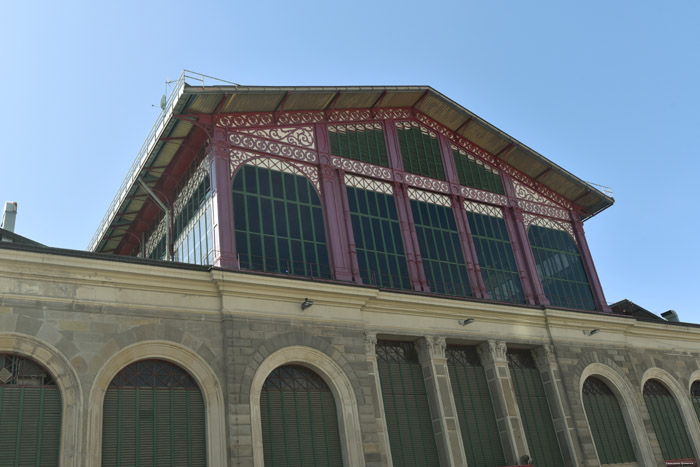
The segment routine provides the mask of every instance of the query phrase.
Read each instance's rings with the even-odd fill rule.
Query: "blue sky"
[[[165,79],[176,79],[184,68],[246,85],[364,85],[423,84],[431,86],[586,181],[613,187],[616,205],[585,223],[588,241],[609,303],[627,298],[656,313],[675,308],[682,320],[700,323],[700,310],[692,295],[700,283],[697,189],[700,166],[696,136],[700,127],[699,55],[700,37],[700,2],[605,1],[571,2],[549,1],[355,2],[132,2],[28,2],[0,0],[0,83],[4,92],[4,107],[0,117],[0,202],[11,200],[20,203],[16,232],[51,246],[84,250],[157,116]]]

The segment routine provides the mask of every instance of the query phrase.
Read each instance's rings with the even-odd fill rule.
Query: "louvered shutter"
[[[668,390],[660,381],[652,379],[645,383],[643,392],[645,401],[664,459],[669,460],[694,458],[694,452],[686,431],[681,415],[674,398]]]

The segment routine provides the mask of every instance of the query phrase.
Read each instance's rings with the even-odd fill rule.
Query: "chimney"
[[[679,322],[679,319],[677,313],[673,310],[669,310],[660,314],[660,315],[668,321],[675,322]]]
[[[6,201],[4,211],[2,216],[2,220],[0,224],[0,228],[13,232],[15,228],[15,223],[17,211],[17,202]]]

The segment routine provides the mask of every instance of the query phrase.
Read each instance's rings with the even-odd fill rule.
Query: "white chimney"
[[[0,224],[0,228],[10,231],[10,232],[14,232],[16,216],[17,212],[17,202],[6,201],[5,206],[2,217],[2,220]]]

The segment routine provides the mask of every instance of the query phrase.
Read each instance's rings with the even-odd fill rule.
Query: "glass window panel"
[[[329,128],[329,136],[332,154],[364,162],[389,167],[388,159],[383,129],[378,128],[376,129],[368,129],[361,125],[340,127],[336,132]]]
[[[404,168],[408,172],[433,178],[445,180],[444,169],[438,139],[422,131],[420,128],[413,127],[409,129],[399,128],[397,131]]]

